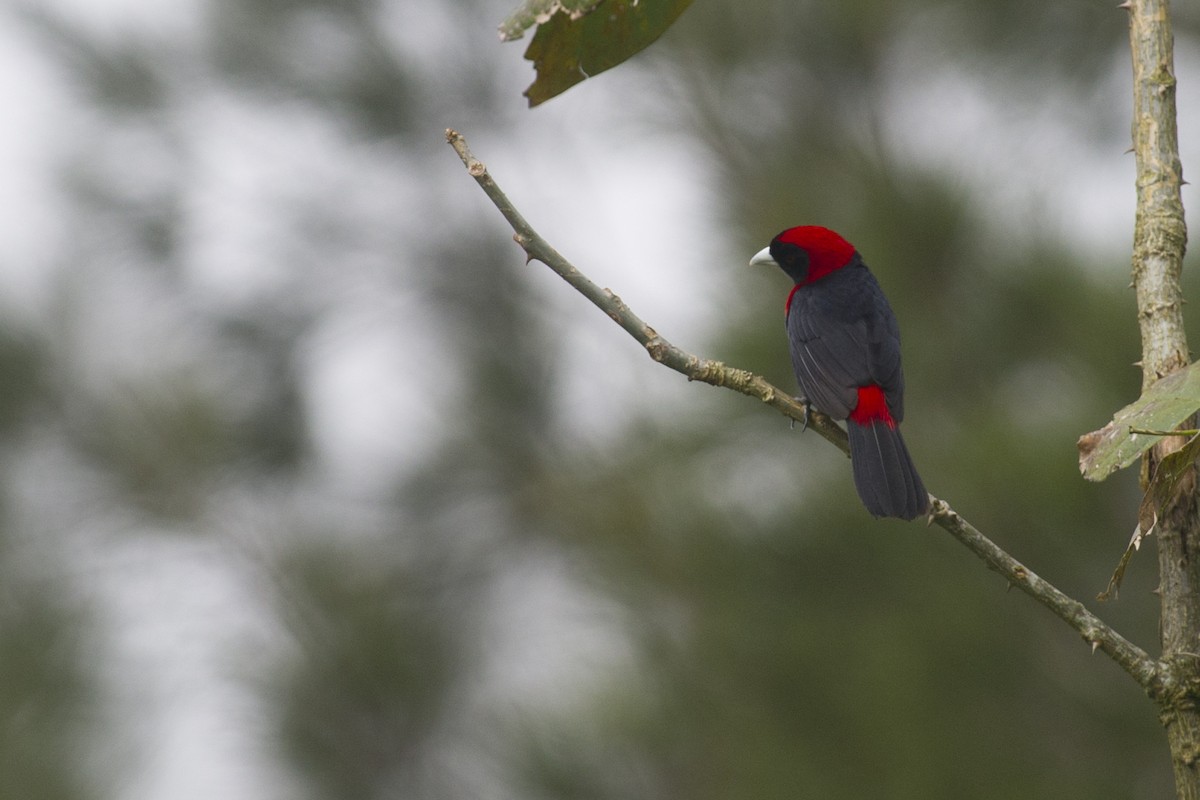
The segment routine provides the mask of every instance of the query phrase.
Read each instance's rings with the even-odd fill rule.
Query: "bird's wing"
[[[804,304],[793,308],[788,318],[788,329],[793,365],[800,386],[806,397],[818,409],[836,419],[845,419],[857,403],[857,387],[871,380],[866,356],[868,351],[866,324],[863,320],[848,325],[841,322],[836,323],[810,304]]]
[[[787,323],[793,363],[798,381],[807,398],[820,410],[837,419],[845,419],[858,402],[857,388],[872,383],[883,388],[892,416],[899,422],[903,417],[903,388],[898,325],[877,284],[867,274],[868,282],[846,283],[845,287],[831,281],[793,300]]]

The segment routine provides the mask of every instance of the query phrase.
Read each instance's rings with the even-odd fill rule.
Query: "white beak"
[[[748,264],[751,266],[767,266],[778,267],[779,265],[771,255],[769,247],[763,249],[754,255]]]

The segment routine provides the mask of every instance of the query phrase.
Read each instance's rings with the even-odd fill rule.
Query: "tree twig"
[[[671,344],[641,319],[611,290],[599,287],[579,271],[533,229],[491,177],[485,165],[471,154],[464,136],[448,128],[446,138],[470,173],[512,227],[515,241],[523,248],[528,260],[538,260],[553,270],[644,346],[652,359],[694,380],[725,387],[758,399],[798,422],[804,419],[805,407],[792,396],[752,372],[695,356]],[[1086,609],[1082,603],[1070,597],[1009,555],[958,514],[945,501],[932,497],[929,521],[945,530],[1009,582],[1042,604],[1076,631],[1093,647],[1106,653],[1150,693],[1157,694],[1161,664]],[[808,426],[848,454],[846,434],[833,420],[813,409]]]

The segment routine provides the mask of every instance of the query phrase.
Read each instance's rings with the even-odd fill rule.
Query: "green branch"
[[[463,136],[454,130],[446,130],[446,137],[468,170],[514,231],[514,238],[529,259],[542,262],[570,284],[646,348],[652,359],[694,380],[725,387],[756,398],[798,422],[805,419],[805,407],[787,393],[756,374],[693,355],[671,344],[641,319],[612,291],[599,287],[572,265],[532,228],[491,177],[485,165],[472,155]],[[1074,600],[1012,557],[959,515],[944,501],[932,497],[929,523],[937,524],[1013,585],[1041,603],[1080,634],[1095,649],[1107,654],[1149,692],[1157,694],[1160,664]],[[848,448],[845,432],[828,416],[812,410],[808,426],[847,454]]]

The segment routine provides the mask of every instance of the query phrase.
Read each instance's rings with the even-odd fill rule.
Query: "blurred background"
[[[753,400],[687,381],[651,362],[634,342],[539,263],[526,265],[504,224],[443,141],[444,128],[458,128],[540,233],[677,345],[793,384],[783,331],[784,277],[743,267],[776,232],[800,222],[833,226],[860,247],[901,318],[909,385],[905,433],[928,486],[1018,558],[1093,608],[1135,525],[1136,475],[1089,486],[1078,476],[1074,441],[1137,396],[1139,345],[1128,269],[1134,204],[1127,18],[1111,1],[699,1],[642,56],[530,111],[521,95],[533,70],[494,30],[516,0],[0,0],[0,554],[0,800],[367,798],[1158,798],[1173,792],[1168,751],[1152,705],[1120,670],[936,528],[871,519],[856,500],[844,457]],[[1142,551],[1104,617],[1141,646],[1157,652],[1154,553]],[[1175,9],[1183,164],[1197,164],[1198,12]]]

